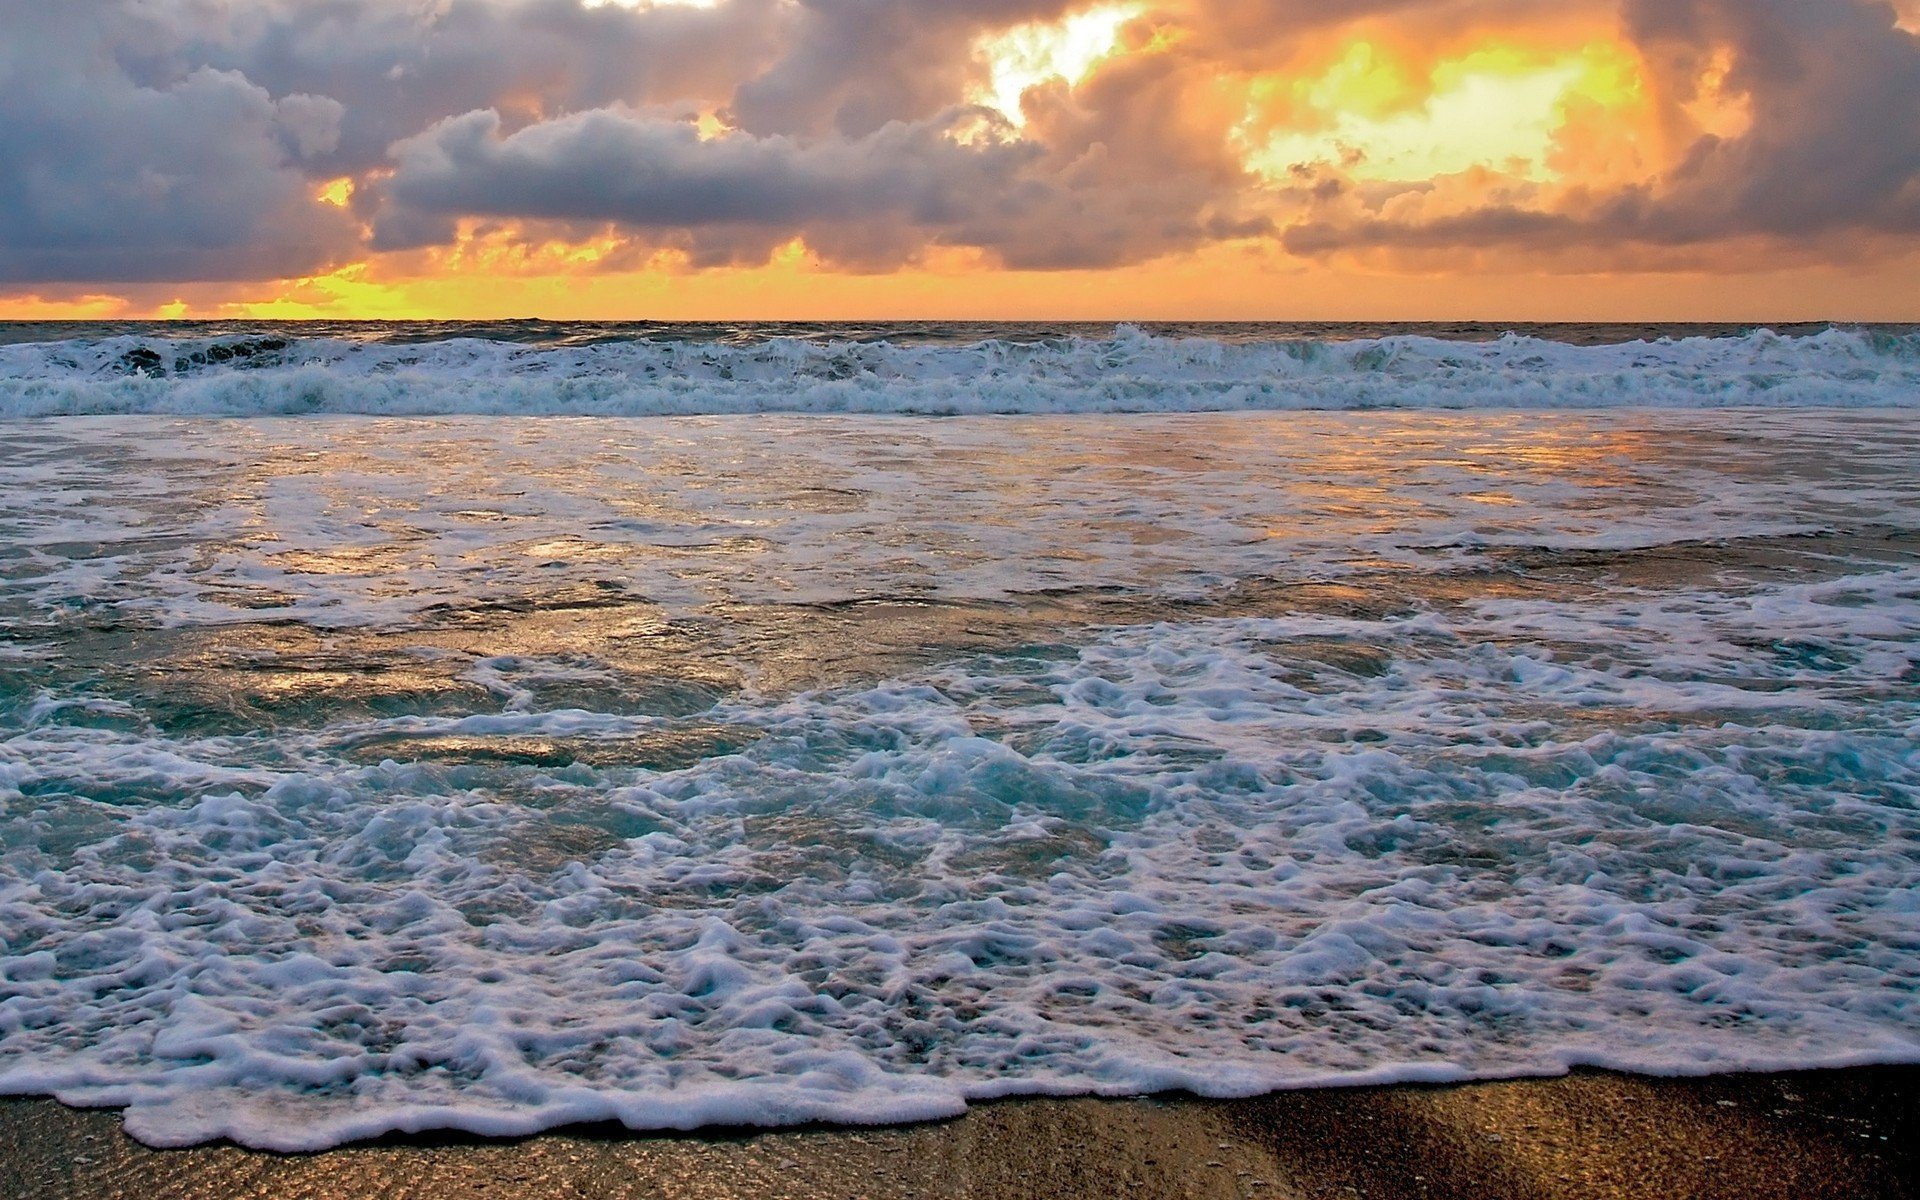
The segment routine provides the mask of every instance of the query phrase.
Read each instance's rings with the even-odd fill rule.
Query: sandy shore
[[[70,1110],[41,1099],[0,1102],[0,1198],[157,1200],[513,1197],[676,1198],[1088,1197],[1446,1197],[1865,1198],[1920,1196],[1920,1068],[1881,1068],[1665,1081],[1586,1071],[1561,1079],[1468,1085],[1299,1092],[1234,1103],[1190,1099],[1022,1101],[982,1105],[960,1120],[910,1127],[642,1136],[596,1126],[509,1143],[452,1138],[397,1139],[305,1156],[276,1156],[223,1144],[178,1151],[152,1151],[123,1136],[113,1112]]]

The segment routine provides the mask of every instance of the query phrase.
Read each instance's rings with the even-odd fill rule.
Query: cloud
[[[857,138],[892,122],[929,119],[956,102],[979,68],[971,59],[972,42],[982,31],[1056,17],[1076,6],[1075,0],[798,0],[791,40],[768,69],[740,83],[727,110],[742,129],[759,135],[836,133]]]
[[[1079,80],[1035,80],[1011,120],[970,105],[988,83],[982,37],[1083,12],[1087,0],[736,0],[628,5],[542,0],[0,0],[0,281],[20,285],[287,278],[385,252],[447,244],[476,222],[534,237],[624,239],[628,264],[658,247],[682,250],[695,266],[759,262],[796,237],[835,267],[878,272],[957,246],[1012,268],[1116,267],[1233,239],[1266,238],[1302,257],[1371,250],[1470,261],[1491,251],[1596,270],[1645,262],[1649,247],[1769,246],[1815,257],[1920,233],[1920,44],[1911,0],[1586,0],[1139,0],[1124,44]],[[1528,127],[1553,144],[1521,172],[1477,152],[1399,161],[1474,162],[1471,170],[1396,181],[1384,159],[1335,143],[1344,118],[1428,134],[1414,115],[1439,112],[1433,65],[1442,55],[1548,35],[1570,54],[1595,37],[1639,74],[1617,110],[1573,97]],[[1277,163],[1249,167],[1251,137],[1287,148]],[[350,210],[319,198],[337,177],[354,180]]]
[[[123,13],[119,8],[92,0],[50,5],[27,0],[0,0],[0,22],[9,34],[0,48],[0,282],[261,278],[311,269],[351,249],[357,234],[343,213],[315,203],[300,161],[335,145],[344,107],[333,98],[301,94],[274,96],[239,74],[202,65],[155,86],[137,83],[101,52],[101,32]]]
[[[972,150],[943,136],[940,123],[894,123],[858,139],[837,135],[811,140],[732,133],[705,141],[691,123],[635,112],[598,109],[504,133],[500,114],[489,109],[452,118],[394,147],[395,173],[381,185],[382,208],[375,226],[376,244],[396,248],[449,237],[452,218],[467,215],[521,217],[595,225],[612,223],[643,231],[692,230],[745,233],[759,245],[823,226],[901,221],[918,224],[949,218],[973,197],[1001,191],[1032,151],[1017,145],[995,144]]]
[[[1042,116],[1061,135],[1056,145],[1004,136],[960,141],[984,116],[962,106],[920,121],[894,121],[859,137],[836,133],[810,138],[732,132],[704,139],[691,123],[631,110],[598,109],[506,132],[500,114],[488,109],[452,118],[394,147],[395,170],[377,189],[375,245],[394,250],[448,240],[457,217],[478,216],[573,222],[586,229],[612,224],[688,250],[699,264],[754,260],[797,235],[841,266],[876,270],[900,264],[931,244],[987,249],[1015,267],[1107,266],[1198,244],[1218,232],[1206,225],[1214,199],[1211,179],[1185,179],[1156,153],[1147,164],[1107,148],[1099,128],[1066,129],[1076,117],[1057,111]]]
[[[378,247],[401,248],[448,240],[461,216],[573,221],[584,230],[610,225],[689,252],[696,264],[755,261],[796,236],[837,267],[868,270],[893,268],[939,246],[975,248],[1020,269],[1102,267],[1137,262],[1217,240],[1270,233],[1271,221],[1242,202],[1250,174],[1228,146],[1225,123],[1194,99],[1209,83],[1202,67],[1176,52],[1123,55],[1075,88],[1057,80],[1030,90],[1018,133],[998,115],[957,101],[985,76],[971,49],[983,30],[1061,15],[1062,0],[809,0],[795,27],[795,41],[773,65],[742,83],[725,111],[740,127],[714,138],[656,112],[615,105],[514,127],[497,108],[461,114],[392,147],[393,174],[368,193]]]
[[[718,6],[587,7],[573,0],[0,0],[0,282],[272,279],[321,270],[368,249],[354,216],[315,199],[322,181],[384,169],[391,147],[452,114],[492,105],[522,124],[579,107],[667,96],[725,102],[738,82],[770,62],[789,19],[785,0],[731,0]]]
[[[725,104],[741,80],[764,70],[791,40],[799,16],[788,0],[729,0],[711,7],[671,4],[632,8],[610,3],[589,7],[575,0],[168,0],[167,30],[144,55],[149,70],[176,75],[201,62],[240,72],[275,93],[302,92],[332,96],[346,105],[338,148],[319,165],[335,175],[381,167],[391,146],[451,116],[492,107],[512,126],[611,104],[683,103],[697,109]]]
[[[1790,246],[1815,246],[1839,237],[1908,236],[1920,231],[1920,39],[1897,26],[1894,9],[1883,3],[1806,4],[1800,0],[1628,0],[1622,12],[1625,31],[1650,66],[1652,88],[1669,121],[1700,101],[1703,79],[1742,108],[1745,128],[1735,133],[1696,131],[1676,164],[1655,179],[1610,190],[1563,189],[1542,203],[1494,203],[1429,213],[1420,205],[1383,203],[1374,210],[1296,224],[1284,236],[1287,249],[1309,256],[1351,248],[1593,250],[1632,245],[1686,247],[1759,238]]]

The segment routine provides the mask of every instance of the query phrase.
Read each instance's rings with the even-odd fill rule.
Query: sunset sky
[[[239,316],[655,318],[1920,319],[1920,0],[854,0],[0,0],[0,317]]]

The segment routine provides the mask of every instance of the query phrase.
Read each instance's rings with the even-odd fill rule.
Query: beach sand
[[[1563,1078],[1452,1086],[1301,1091],[1230,1103],[1178,1098],[1127,1100],[1022,1100],[979,1105],[959,1120],[903,1127],[645,1135],[596,1126],[503,1143],[453,1136],[389,1139],[313,1155],[281,1156],[220,1145],[156,1152],[126,1138],[112,1111],[76,1111],[45,1100],[0,1100],[0,1196],[38,1200],[169,1200],[514,1197],[662,1198],[1111,1197],[1449,1197],[1846,1198],[1908,1197],[1920,1193],[1920,1066],[1678,1080],[1581,1071]]]

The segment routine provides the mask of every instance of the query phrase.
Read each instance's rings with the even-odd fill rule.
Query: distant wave
[[[1520,334],[1477,343],[1407,335],[1347,340],[1229,341],[1206,337],[1168,337],[1121,325],[1111,336],[937,343],[783,337],[751,342],[638,339],[554,346],[469,337],[411,343],[257,333],[186,338],[134,335],[0,345],[0,417],[118,414],[254,416],[301,414],[697,415],[774,412],[953,414],[1192,412],[1280,410],[1798,406],[1920,407],[1920,333],[1835,329],[1801,337],[1770,332],[1579,346]]]

